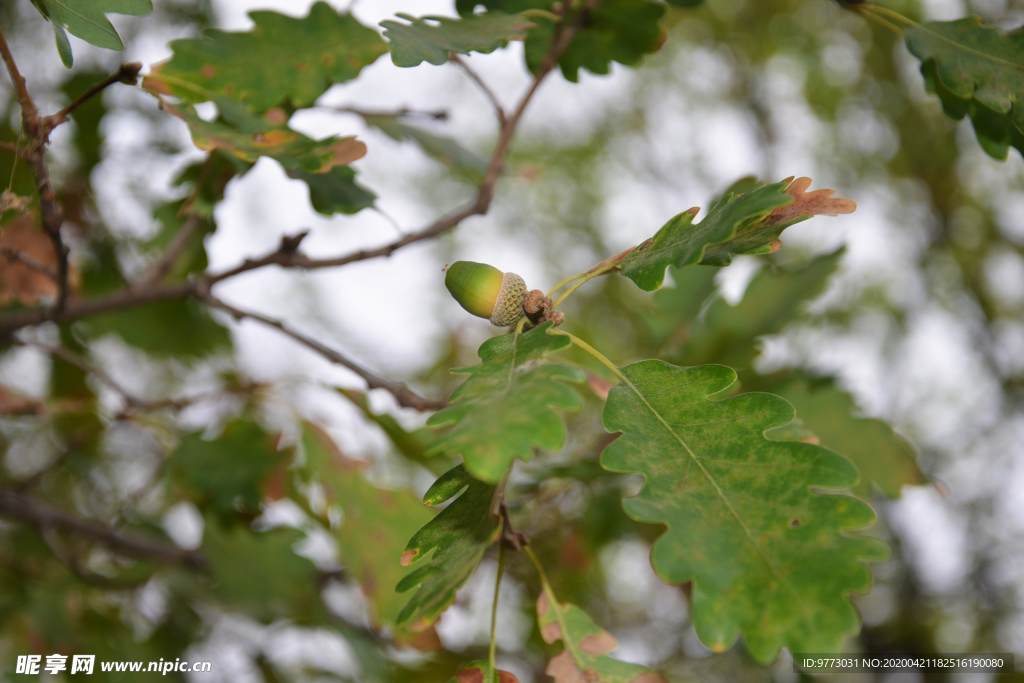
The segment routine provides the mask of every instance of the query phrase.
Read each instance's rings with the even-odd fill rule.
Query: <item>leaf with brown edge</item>
[[[468,664],[451,679],[449,683],[519,683],[519,679],[512,673],[505,671],[492,669],[490,663],[483,661],[475,661]]]
[[[719,266],[728,266],[736,255],[762,254],[777,251],[780,247],[779,237],[785,228],[815,215],[835,215],[852,212],[856,206],[852,200],[832,197],[833,190],[806,191],[811,182],[809,178],[789,179],[768,185],[752,178],[744,178],[732,185],[710,208],[706,217],[698,223],[693,223],[699,209],[692,208],[674,217],[652,237],[627,254],[620,262],[622,274],[631,279],[643,290],[652,291],[662,287],[666,267],[680,267],[697,264]]]
[[[564,651],[550,661],[545,671],[557,683],[666,683],[666,679],[660,674],[645,667],[616,660],[607,655],[617,647],[615,638],[595,624],[586,612],[574,605],[566,603],[559,604],[550,588],[546,583],[537,601],[538,622],[543,640],[550,644],[560,640],[564,643]]]
[[[331,137],[320,140],[310,138],[288,127],[279,110],[274,109],[261,116],[253,114],[232,101],[223,99],[216,101],[221,117],[212,121],[201,119],[191,105],[183,104],[175,105],[161,99],[160,106],[168,114],[182,120],[188,125],[195,145],[205,151],[219,150],[240,162],[242,166],[254,164],[261,156],[276,160],[291,178],[303,181],[309,188],[311,202],[315,210],[326,215],[337,213],[351,214],[373,205],[375,195],[355,182],[355,171],[347,165],[366,155],[366,145],[353,137]]]
[[[789,221],[797,220],[806,216],[825,215],[834,217],[840,214],[849,214],[856,210],[856,202],[848,198],[834,197],[835,190],[827,189],[821,189],[810,192],[806,192],[812,183],[811,177],[800,177],[792,181],[785,193],[795,198],[793,202],[775,209],[769,216],[768,224],[776,225]]]

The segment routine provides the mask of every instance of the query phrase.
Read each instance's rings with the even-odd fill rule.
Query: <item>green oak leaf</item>
[[[472,478],[463,466],[459,465],[443,475],[428,489],[423,500],[427,506],[437,505],[465,491],[411,538],[401,559],[402,566],[422,563],[396,585],[399,594],[417,588],[399,615],[397,624],[419,630],[428,626],[451,604],[457,592],[472,576],[487,550],[497,539],[501,529],[501,520],[490,512],[495,487]]]
[[[396,14],[408,24],[391,20],[381,21],[393,62],[400,67],[414,67],[425,61],[436,66],[447,62],[449,53],[467,54],[471,52],[490,53],[507,45],[509,41],[524,38],[527,29],[533,26],[532,22],[520,16],[506,14],[499,11],[492,11],[480,14],[469,14],[458,19],[436,16],[418,18],[405,14]]]
[[[315,140],[293,130],[286,125],[253,115],[226,100],[218,100],[224,118],[208,121],[201,119],[191,105],[174,105],[162,100],[160,106],[166,113],[182,120],[188,125],[195,145],[204,151],[224,153],[239,160],[246,171],[261,157],[269,157],[278,162],[290,177],[308,184],[312,206],[319,212],[328,215],[335,213],[353,214],[372,205],[375,195],[355,182],[355,171],[347,165],[365,155],[366,145],[352,137],[333,137]]]
[[[740,302],[732,305],[720,297],[713,300],[699,320],[689,327],[681,350],[670,354],[672,361],[682,365],[700,365],[711,362],[718,362],[743,370],[750,368],[759,351],[756,341],[759,337],[778,333],[803,312],[805,305],[823,292],[828,281],[842,259],[843,249],[833,253],[818,257],[802,267],[790,269],[776,268],[763,268],[749,283]],[[662,289],[655,296],[655,301],[663,311],[665,302],[659,300],[662,295],[667,295],[673,290]],[[674,305],[674,297],[667,296],[667,304]],[[667,309],[666,314],[671,315],[674,311]]]
[[[306,17],[297,18],[270,11],[250,12],[255,27],[246,32],[234,33],[208,29],[201,37],[175,40],[169,44],[174,54],[169,60],[154,67],[144,80],[144,87],[155,93],[173,95],[187,102],[198,103],[229,97],[243,103],[257,114],[284,103],[297,108],[310,107],[332,84],[355,80],[363,67],[372,63],[388,49],[376,31],[361,24],[350,14],[336,11],[324,2],[316,2]]]
[[[258,533],[243,525],[235,525],[225,528],[213,517],[207,517],[201,550],[209,565],[209,572],[214,581],[213,594],[221,603],[266,623],[279,619],[313,623],[325,617],[318,585],[316,568],[310,560],[295,553],[294,546],[306,536],[298,529],[280,528]]]
[[[888,549],[879,541],[849,534],[874,523],[873,509],[853,496],[815,492],[822,489],[845,489],[857,483],[857,470],[847,459],[825,448],[805,443],[769,441],[764,433],[793,421],[795,411],[784,399],[764,393],[747,393],[723,400],[710,400],[736,383],[735,371],[723,366],[680,367],[650,359],[622,368],[622,381],[611,390],[602,417],[607,431],[624,433],[603,452],[600,464],[614,472],[642,473],[646,481],[638,496],[623,500],[624,509],[634,520],[668,527],[652,548],[651,563],[660,579],[673,584],[692,582],[691,617],[700,639],[717,653],[726,649],[743,633],[749,651],[761,663],[773,660],[782,646],[794,652],[837,652],[843,638],[859,629],[859,617],[848,596],[869,591],[872,577],[863,562],[884,559]]]
[[[560,604],[546,584],[537,601],[538,624],[543,640],[550,644],[560,640],[564,642],[563,652],[550,660],[545,673],[556,681],[586,681],[596,683],[667,683],[663,676],[645,667],[613,659],[607,654],[618,647],[614,637],[596,625],[586,612],[571,603]]]
[[[611,63],[616,62],[628,66],[636,66],[644,56],[657,51],[665,39],[665,33],[659,23],[667,8],[663,3],[652,0],[604,0],[582,20],[583,27],[562,55],[559,64],[564,77],[571,82],[578,82],[580,68],[601,75],[609,73]],[[535,25],[526,33],[525,56],[528,68],[534,73],[539,69],[553,42],[557,26],[550,14],[552,3],[548,0],[456,0],[456,7],[461,16],[471,15],[476,7],[481,5],[491,11],[497,10],[511,14],[525,13]],[[562,3],[571,7],[563,21],[567,24],[575,22],[584,2],[571,4]]]
[[[136,16],[144,16],[152,11],[152,0],[32,0],[32,3],[41,14],[53,24],[55,39],[61,59],[65,66],[70,68],[73,61],[71,47],[65,31],[98,47],[119,51],[124,50],[124,45],[117,32],[105,15],[110,14],[118,14]]]
[[[406,547],[407,539],[435,517],[410,491],[383,489],[373,485],[362,475],[363,464],[346,458],[331,439],[321,428],[307,422],[302,425],[301,442],[305,458],[304,469],[325,486],[327,502],[342,512],[342,521],[333,528],[338,544],[340,557],[348,574],[358,581],[371,606],[371,617],[376,626],[387,625],[394,628],[405,601],[393,588],[409,571],[400,565],[399,560]]]
[[[922,63],[921,67],[928,91],[938,96],[947,115],[958,121],[967,116],[971,118],[979,144],[991,157],[1005,160],[1011,145],[1024,155],[1024,30],[1018,29],[1008,33],[997,27],[984,26],[980,18],[971,16],[949,22],[933,22],[909,25],[905,31],[906,46]]]
[[[855,417],[856,406],[851,396],[834,385],[831,379],[810,380],[797,378],[778,387],[775,391],[795,407],[802,426],[813,434],[821,445],[843,454],[856,465],[860,473],[860,480],[853,490],[861,497],[870,497],[873,483],[889,498],[899,497],[903,486],[922,484],[929,480],[918,467],[914,447],[882,420]],[[768,433],[769,438],[777,438],[773,432]]]
[[[519,679],[511,673],[503,670],[494,669],[489,662],[483,661],[476,661],[466,664],[448,683],[519,683]]]
[[[576,410],[582,406],[582,396],[569,384],[585,382],[586,375],[577,368],[545,361],[545,355],[569,346],[569,337],[548,334],[550,322],[525,333],[504,335],[487,340],[478,351],[482,364],[452,371],[470,376],[451,396],[451,404],[431,417],[426,424],[435,427],[452,425],[451,429],[441,436],[429,452],[462,455],[467,472],[483,481],[494,484],[504,477],[514,459],[530,460],[535,449],[555,450],[563,444],[566,432],[562,417],[554,410]]]
[[[700,209],[692,208],[674,217],[651,238],[621,260],[622,273],[646,291],[656,290],[663,285],[665,269],[669,266],[681,267],[694,264],[727,266],[735,255],[768,253],[777,250],[780,245],[778,239],[783,230],[814,215],[834,215],[853,212],[856,206],[852,199],[832,198],[833,190],[806,191],[811,182],[809,178],[798,178],[767,185],[747,178],[739,181],[714,203],[705,219],[694,225],[693,220]]]
[[[201,431],[186,435],[167,462],[168,477],[194,493],[200,507],[208,508],[225,518],[231,517],[239,506],[250,512],[257,512],[263,499],[263,488],[275,470],[285,465],[290,455],[288,451],[281,451],[276,448],[276,438],[251,419],[240,418],[228,423],[216,439],[206,439]]]

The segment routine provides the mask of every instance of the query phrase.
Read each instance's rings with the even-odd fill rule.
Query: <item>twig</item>
[[[63,347],[34,342],[21,342],[16,340],[15,345],[30,346],[40,349],[50,355],[78,368],[86,373],[95,377],[99,381],[113,390],[122,397],[126,404],[137,407],[147,406],[149,402],[137,397],[118,383],[104,370],[73,351]]]
[[[182,549],[157,541],[129,534],[93,521],[77,517],[57,507],[29,496],[11,491],[0,491],[0,516],[30,523],[42,530],[53,528],[76,532],[92,538],[113,550],[129,556],[143,557],[163,562],[188,564],[200,568],[205,566],[205,560],[198,552]]]
[[[387,380],[376,375],[335,350],[289,327],[283,322],[255,312],[243,310],[225,302],[208,293],[197,293],[197,298],[232,315],[237,320],[250,319],[274,328],[318,353],[333,363],[346,367],[361,377],[370,389],[382,389],[392,394],[400,405],[420,411],[437,410],[446,406],[448,401],[429,399],[419,396],[401,384]]]
[[[94,96],[111,85],[119,82],[131,85],[136,85],[142,64],[138,62],[122,63],[117,71],[101,81],[92,85],[81,95],[64,108],[53,114],[43,118],[43,126],[44,136],[48,137],[50,130],[67,121],[68,115]]]
[[[57,315],[64,310],[69,292],[69,279],[68,248],[64,243],[60,232],[63,219],[63,213],[51,183],[44,156],[48,133],[44,120],[40,116],[24,80],[17,67],[3,33],[0,28],[0,53],[17,91],[22,112],[22,126],[29,139],[26,157],[32,170],[40,199],[40,212],[42,228],[51,241],[58,259],[58,295],[53,310]]]
[[[229,392],[211,392],[178,398],[170,398],[151,400],[140,398],[125,388],[110,376],[105,370],[78,354],[64,347],[52,346],[42,343],[13,340],[14,345],[35,347],[80,369],[110,388],[122,397],[126,407],[117,416],[118,420],[140,412],[149,412],[165,408],[175,410],[180,410],[201,401],[219,397]],[[249,390],[259,384],[243,387],[244,390]]]
[[[58,278],[58,273],[52,268],[36,261],[22,252],[12,247],[5,245],[0,245],[0,253],[10,261],[17,261],[30,268],[46,275],[55,280]]]
[[[159,283],[173,267],[178,258],[186,247],[203,220],[198,216],[192,213],[175,235],[165,251],[152,263],[139,285],[144,286]]]
[[[22,108],[24,114],[29,114],[38,117],[38,112],[27,88],[27,84],[21,75],[14,61],[2,30],[0,28],[0,54],[12,79],[18,95],[19,103]]]
[[[501,103],[493,91],[483,80],[476,71],[471,68],[469,64],[456,53],[449,53],[449,60],[462,68],[468,76],[477,86],[489,100],[494,108],[501,127],[505,127],[507,120],[507,116]]]

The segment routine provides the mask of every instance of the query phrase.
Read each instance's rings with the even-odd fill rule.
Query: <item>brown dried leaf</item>
[[[846,198],[834,198],[835,190],[827,189],[822,189],[810,192],[806,192],[813,181],[807,177],[800,177],[793,181],[787,188],[785,192],[794,197],[794,201],[786,205],[776,208],[769,216],[768,223],[774,225],[792,221],[807,215],[821,215],[836,216],[840,214],[848,214],[856,211],[856,202]]]
[[[37,227],[33,216],[26,215],[0,228],[0,305],[11,303],[15,301],[28,305],[38,304],[44,298],[55,299],[58,293],[57,282],[47,274],[31,267],[16,258],[13,254],[17,253],[40,266],[56,271],[57,267],[57,259],[51,242],[45,233]]]

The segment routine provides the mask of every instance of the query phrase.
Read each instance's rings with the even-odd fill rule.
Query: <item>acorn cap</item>
[[[446,287],[458,303],[471,314],[488,319],[497,326],[513,325],[523,315],[522,302],[527,290],[525,283],[521,277],[513,273],[503,273],[490,265],[466,261],[460,261],[451,265],[447,270],[445,281]]]

